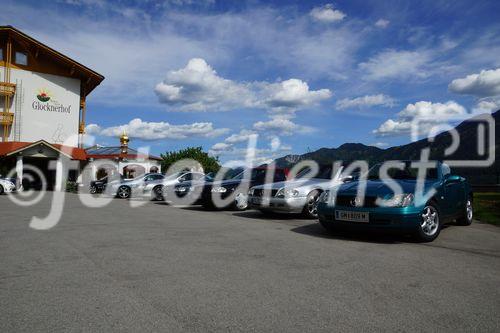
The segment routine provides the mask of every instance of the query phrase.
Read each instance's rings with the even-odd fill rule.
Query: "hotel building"
[[[79,170],[73,170],[73,175],[69,178],[78,178],[81,171],[88,161],[99,157],[94,148],[90,158],[83,146],[83,137],[85,129],[86,97],[105,79],[102,75],[40,42],[11,26],[0,26],[0,174],[5,174],[15,168],[18,179],[22,179],[25,172],[31,169],[27,165],[35,166],[43,172],[50,185],[55,180],[55,172],[48,166],[51,160],[61,163],[61,159],[78,161]],[[105,157],[115,159],[118,171],[122,174],[129,158],[131,163],[155,166],[154,170],[159,170],[158,158],[141,157],[141,161],[135,161],[138,155],[133,156],[126,151],[120,151],[119,154],[110,154]],[[90,177],[95,178],[95,174]]]

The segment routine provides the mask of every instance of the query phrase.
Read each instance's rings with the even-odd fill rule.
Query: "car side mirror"
[[[461,177],[457,175],[447,175],[445,179],[445,183],[447,184],[451,184],[460,182],[461,181]]]
[[[341,181],[345,183],[348,182],[355,180],[353,179],[355,178],[351,175],[347,175],[349,176],[342,177],[341,180]]]

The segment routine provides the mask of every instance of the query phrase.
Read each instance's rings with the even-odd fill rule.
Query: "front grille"
[[[258,197],[262,197],[264,194],[264,189],[254,189],[253,192],[253,196]],[[277,189],[272,189],[270,193],[272,198],[273,197],[276,196],[276,195],[278,191]],[[266,194],[269,193],[268,189],[267,191],[266,189]]]
[[[352,204],[357,196],[351,195],[338,195],[336,201],[335,205],[337,206],[352,207],[356,205]],[[364,204],[361,206],[357,206],[358,207],[362,207],[369,208],[378,207],[376,203],[377,197],[371,196],[366,196],[364,199]]]

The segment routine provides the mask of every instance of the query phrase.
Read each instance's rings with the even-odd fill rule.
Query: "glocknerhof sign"
[[[46,111],[50,112],[71,113],[71,105],[64,106],[63,104],[59,103],[47,89],[40,89],[36,96],[36,100],[33,100],[32,104],[32,108],[35,110]]]

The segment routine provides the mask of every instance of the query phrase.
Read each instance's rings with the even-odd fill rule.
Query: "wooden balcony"
[[[0,82],[0,96],[12,96],[15,94],[16,88],[16,84],[12,83],[4,82]]]
[[[0,125],[12,125],[13,123],[14,118],[14,114],[13,113],[5,112],[0,112]]]

